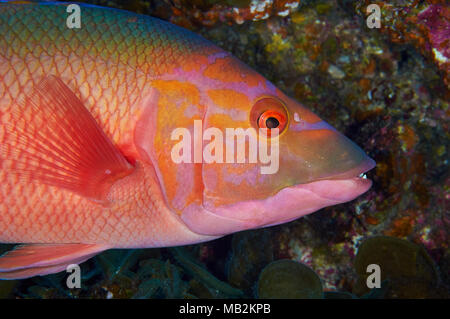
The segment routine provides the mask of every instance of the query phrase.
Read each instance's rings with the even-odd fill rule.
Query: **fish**
[[[213,240],[232,233],[286,223],[326,207],[350,201],[366,192],[373,183],[365,175],[376,163],[357,145],[299,102],[289,97],[263,76],[232,55],[197,34],[159,19],[122,10],[82,4],[0,1],[0,242],[20,244],[0,257],[0,279],[20,279],[63,271],[71,264],[79,264],[106,250],[121,248],[151,248],[188,245]],[[250,142],[256,139],[276,157],[250,157]],[[238,149],[238,137],[243,144],[248,141],[248,156]],[[213,160],[200,160],[208,147]],[[231,129],[237,135],[226,135]]]

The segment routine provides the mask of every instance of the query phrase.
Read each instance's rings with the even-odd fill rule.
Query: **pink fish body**
[[[263,77],[226,52],[191,32],[154,18],[116,10],[80,5],[81,28],[68,28],[67,4],[17,4],[0,2],[0,242],[26,244],[0,257],[0,279],[22,278],[62,271],[69,264],[82,262],[106,249],[175,246],[207,241],[238,231],[284,223],[328,206],[352,200],[369,189],[372,181],[359,176],[375,164],[360,148],[300,104],[286,96]],[[274,134],[256,138],[277,147],[278,156],[271,172],[265,173],[272,163],[239,159],[238,145],[227,140],[215,145],[214,162],[197,158],[213,139],[205,133],[221,133],[225,139],[227,129],[240,129],[258,134],[261,127]],[[194,138],[189,143],[191,153],[174,151],[187,136]],[[174,154],[182,157],[185,161],[174,160]],[[221,154],[217,149],[220,145],[225,148]]]

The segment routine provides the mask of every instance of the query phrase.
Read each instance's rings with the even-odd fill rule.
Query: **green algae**
[[[305,265],[288,259],[274,261],[264,268],[260,275],[257,286],[257,294],[259,298],[275,298],[298,299],[314,299],[323,298],[323,291],[321,281],[320,279],[314,271]]]
[[[391,297],[402,298],[422,298],[433,296],[435,290],[438,286],[439,278],[437,270],[432,260],[424,248],[408,241],[393,237],[383,236],[375,236],[364,241],[358,249],[358,253],[354,261],[355,269],[359,276],[359,280],[355,288],[355,293],[360,294],[369,290],[366,284],[367,277],[371,274],[366,272],[367,266],[371,264],[376,264],[380,266],[381,272],[381,281],[388,281],[389,288],[386,293]]]
[[[220,280],[215,277],[206,269],[197,262],[186,250],[181,247],[176,247],[170,249],[176,259],[184,269],[188,273],[211,289],[218,297],[222,297],[235,298],[243,296],[243,292],[239,289],[233,287],[227,283]]]
[[[129,249],[130,250],[120,249],[115,249],[104,252],[97,256],[96,260],[99,264],[102,269],[105,276],[112,280],[116,277],[115,276],[127,271],[130,266],[136,262],[139,257],[140,251]]]
[[[142,280],[133,296],[133,299],[164,298],[174,299],[175,298],[184,298],[188,295],[189,283],[182,280],[182,269],[173,264],[168,259],[164,262],[156,259],[150,259],[139,262],[139,270],[136,275]]]

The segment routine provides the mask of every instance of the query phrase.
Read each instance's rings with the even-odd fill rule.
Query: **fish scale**
[[[206,41],[190,37],[188,32],[156,19],[143,19],[137,15],[87,6],[82,7],[82,28],[70,30],[65,23],[68,15],[65,5],[15,5],[0,3],[0,111],[2,124],[9,121],[8,108],[14,105],[46,74],[56,75],[66,80],[115,144],[128,144],[132,136],[130,126],[138,112],[134,107],[149,88],[150,80],[168,72],[185,60],[191,51],[206,48]],[[34,182],[24,185],[18,181],[17,177],[1,170],[0,178],[0,240],[4,242],[109,242],[113,240],[121,242],[123,246],[138,246],[143,244],[143,237],[151,226],[147,219],[129,223],[115,215],[111,209],[98,209],[97,205],[68,191],[56,190],[52,187]],[[113,235],[116,228],[120,230],[119,235]],[[137,193],[144,197],[147,191]],[[61,225],[73,225],[70,229]],[[39,208],[43,204],[45,210]]]

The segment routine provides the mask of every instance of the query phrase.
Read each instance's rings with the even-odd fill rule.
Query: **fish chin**
[[[297,210],[294,206],[290,212],[285,210],[277,212],[276,217],[270,219],[278,219],[271,223],[264,225],[265,227],[277,225],[291,221],[325,207],[344,203],[352,200],[369,190],[372,184],[371,180],[364,177],[356,177],[347,179],[338,179],[322,180],[304,184],[298,185],[285,189],[280,192],[281,196],[274,196],[274,200],[279,201],[295,201],[299,203],[304,203]],[[274,207],[274,210],[279,210]]]
[[[263,199],[245,201],[225,206],[204,208],[191,206],[183,212],[182,218],[191,230],[198,233],[208,235],[223,235],[247,229],[266,227],[288,222],[318,210],[325,207],[347,202],[352,200],[364,193],[371,187],[372,182],[362,174],[374,166],[374,162],[370,160],[350,171],[330,178],[287,187],[270,197]],[[352,173],[354,177],[347,177]]]

